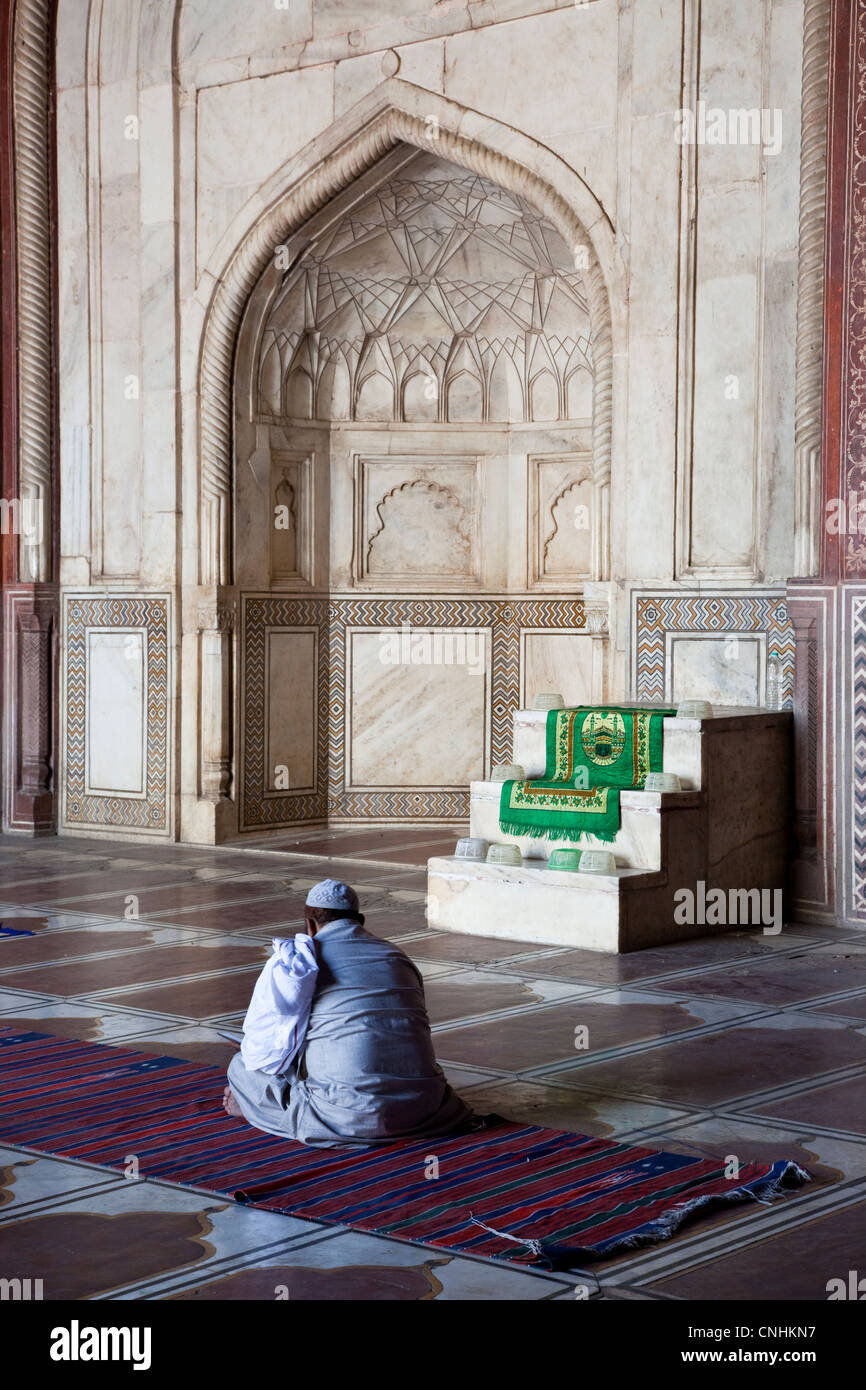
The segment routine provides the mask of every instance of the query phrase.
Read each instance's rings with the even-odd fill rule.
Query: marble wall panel
[[[251,47],[252,14],[232,0],[184,0],[180,13],[178,40],[178,60],[182,66],[192,65],[198,70],[233,59],[248,63]],[[283,51],[310,39],[313,32],[313,0],[281,0],[279,6],[272,0],[255,11],[255,47],[272,53],[275,57]]]
[[[477,586],[481,579],[480,520],[482,461],[473,457],[457,458],[437,456],[428,463],[417,456],[400,458],[355,458],[355,493],[357,500],[355,560],[355,579],[386,587],[429,587],[429,583]]]
[[[674,690],[705,682],[717,691],[715,704],[762,704],[767,693],[768,664],[775,661],[778,673],[778,706],[787,709],[793,708],[794,636],[783,591],[749,590],[686,593],[669,590],[649,593],[634,589],[631,599],[631,689],[636,699],[659,701],[675,699]],[[714,699],[710,694],[689,691],[683,698]],[[713,639],[706,650],[700,645],[706,638]],[[750,698],[757,692],[762,699]]]
[[[730,633],[717,636],[691,637],[668,634],[667,673],[668,687],[665,698],[669,698],[673,704],[686,699],[705,699],[714,705],[734,705],[759,706],[764,703],[766,670],[766,640],[764,634],[748,635]]]
[[[313,459],[310,454],[274,452],[270,460],[270,575],[273,580],[292,580],[309,585],[313,578],[314,532]]]
[[[837,791],[845,783],[835,768],[834,693],[843,656],[843,646],[837,642],[838,616],[837,591],[831,586],[807,581],[787,585],[787,599],[796,642],[794,677],[794,765],[795,769],[794,828],[795,851],[791,868],[791,892],[796,920],[825,921],[834,919],[837,893],[836,837]]]
[[[527,578],[529,588],[561,586],[572,580],[595,578],[598,531],[597,499],[592,479],[591,457],[583,455],[561,455],[557,456],[531,456],[528,461],[528,533]]]
[[[318,630],[313,628],[306,631],[284,631],[269,629],[266,640],[267,724],[267,747],[265,762],[268,790],[315,791],[316,773],[318,655]]]
[[[60,451],[60,518],[61,582],[89,582],[91,511],[91,452],[88,320],[86,287],[88,282],[86,148],[84,137],[86,110],[84,90],[61,91],[57,96],[58,188],[58,317],[63,329],[60,336],[58,384]]]
[[[629,207],[629,246],[624,249],[630,263],[630,292],[627,369],[628,411],[614,419],[627,437],[624,458],[615,455],[611,486],[613,495],[611,524],[614,540],[614,566],[636,578],[668,574],[671,563],[675,476],[678,379],[677,342],[677,286],[682,272],[679,249],[678,203],[669,196],[670,188],[681,184],[680,155],[672,137],[673,118],[670,109],[633,123],[624,154],[630,158]],[[670,91],[671,105],[679,98]],[[627,496],[627,506],[617,502]]]
[[[534,695],[541,692],[561,692],[567,705],[590,704],[593,696],[592,685],[592,641],[585,635],[529,632],[524,634],[521,670],[522,695],[521,707],[529,707]]]
[[[100,378],[99,454],[100,484],[96,516],[97,572],[112,578],[137,576],[141,567],[142,529],[142,298],[139,179],[140,132],[134,46],[121,44],[112,56],[118,76],[99,87],[94,116],[94,148],[90,152],[98,158],[100,177],[97,185],[99,222],[91,242],[91,264],[97,317],[92,329]]]
[[[162,596],[90,593],[65,595],[63,603],[64,662],[61,683],[63,774],[62,823],[69,828],[126,829],[167,834],[171,828],[170,768],[171,686],[168,597]],[[143,752],[143,777],[138,763]]]
[[[267,587],[299,591],[328,584],[329,533],[331,528],[328,430],[324,427],[293,428],[286,426],[252,424],[239,410],[236,444],[236,513],[234,525],[235,561],[238,584],[245,589]],[[351,504],[348,515],[349,548],[351,544]]]
[[[588,171],[588,181],[611,215],[615,215],[618,36],[618,9],[611,4],[572,5],[555,13],[523,19],[518,26],[498,25],[490,29],[453,35],[445,44],[445,95],[531,134],[572,162],[577,149],[588,160],[591,147],[582,140],[585,131],[593,137],[595,158]]]
[[[144,702],[146,683],[146,632],[141,629],[97,630],[87,631],[86,663],[87,677],[86,790],[91,795],[129,794],[145,795],[147,714]]]
[[[251,829],[325,818],[327,813],[329,706],[329,605],[325,600],[245,596],[242,602],[240,669],[241,697],[239,767],[239,828]],[[273,639],[277,637],[277,677],[298,651],[306,655],[307,664],[301,687],[310,672],[309,635],[315,633],[315,706],[313,721],[293,711],[285,718],[285,686],[279,692],[273,714],[269,660]],[[290,786],[285,790],[276,786],[275,766],[268,745],[283,752],[282,764],[307,774],[313,762],[309,788]],[[295,742],[307,732],[307,744],[302,750]],[[309,738],[311,724],[315,730],[315,741],[311,749]]]
[[[689,548],[685,567],[689,572],[700,571],[752,574],[756,566],[757,495],[755,422],[757,403],[756,327],[761,289],[758,261],[761,231],[760,191],[749,185],[742,187],[704,190],[698,257],[695,326],[697,344],[694,386],[693,450],[687,518]]]
[[[686,147],[694,172],[694,218],[687,234],[687,286],[693,300],[684,320],[682,347],[694,367],[692,379],[683,381],[686,425],[680,441],[684,456],[677,542],[678,573],[748,579],[789,574],[792,563],[792,488],[777,485],[782,459],[790,455],[796,325],[797,210],[802,7],[768,0],[742,11],[725,6],[701,7],[692,85],[685,95],[697,122],[697,144]]]
[[[483,776],[489,738],[490,632],[461,628],[403,629],[349,632],[347,671],[349,690],[345,731],[347,788],[452,788],[463,791],[471,780]]]
[[[763,573],[771,582],[797,572],[792,542],[795,524],[795,490],[793,484],[778,486],[779,462],[789,457],[795,406],[800,165],[801,149],[801,91],[803,52],[803,4],[775,0],[769,17],[765,85],[767,105],[782,111],[780,154],[765,160],[764,271],[763,313],[758,326],[761,381],[767,384],[761,399],[759,448],[763,462],[759,476],[760,555]]]
[[[350,597],[311,598],[244,594],[241,645],[240,827],[249,830],[320,819],[453,820],[468,815],[468,783],[495,763],[511,760],[513,714],[525,698],[521,667],[560,673],[579,665],[582,689],[588,678],[592,641],[579,635],[586,622],[581,599],[486,597]],[[280,711],[271,712],[268,679],[268,645],[276,631],[294,637],[316,630],[315,790],[271,788],[268,737],[293,747],[301,733]],[[544,641],[566,641],[553,656]],[[299,649],[285,645],[286,665]]]

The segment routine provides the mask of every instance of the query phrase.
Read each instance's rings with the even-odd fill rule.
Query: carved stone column
[[[610,638],[610,628],[609,609],[607,603],[588,601],[585,605],[586,628],[591,635],[592,647],[592,670],[591,683],[593,704],[603,704],[607,702],[608,688],[608,657]]]
[[[213,804],[231,800],[232,786],[232,721],[231,716],[233,649],[233,636],[236,624],[237,600],[222,597],[200,604],[198,621],[201,682],[200,773],[200,795]]]
[[[49,0],[19,0],[15,7],[13,74],[16,245],[17,255],[18,452],[18,495],[26,526],[20,537],[19,575],[22,581],[45,582],[52,578],[52,448],[54,393],[52,383],[52,207],[50,111],[50,51],[53,27]]]
[[[14,520],[10,533],[0,537],[0,581],[2,585],[2,815],[4,828],[34,835],[54,830],[53,740],[56,721],[57,548],[55,482],[55,361],[53,292],[55,201],[51,80],[55,6],[48,0],[1,0],[0,5],[0,145],[4,152],[0,174],[0,221],[3,227],[3,249],[0,258],[0,310],[3,330],[0,345],[0,432],[2,436],[2,491]]]
[[[3,734],[6,775],[3,812],[6,828],[46,834],[54,829],[52,749],[53,715],[52,700],[57,625],[56,596],[52,587],[19,586],[7,589],[4,595],[4,686],[6,694]]]
[[[818,575],[821,561],[821,417],[823,374],[822,348],[824,321],[824,260],[827,178],[827,130],[829,87],[830,0],[805,0],[803,50],[798,276],[795,399],[795,571],[798,576]]]
[[[794,826],[798,859],[813,860],[816,854],[817,782],[818,682],[818,660],[816,618],[815,612],[789,603],[789,613],[794,631],[795,644],[794,693],[795,788]]]

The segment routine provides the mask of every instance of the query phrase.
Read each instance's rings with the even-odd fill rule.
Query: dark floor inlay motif
[[[9,1014],[0,1016],[0,1026],[7,1025],[13,1026],[21,1031],[47,1034],[78,1041],[102,1041],[101,1017],[97,1016],[53,1014],[45,1017],[31,1017]]]
[[[213,1228],[205,1213],[150,1210],[111,1215],[87,1211],[49,1213],[0,1226],[0,1268],[6,1278],[32,1278],[34,1271],[45,1270],[42,1293],[46,1301],[83,1299],[201,1261],[215,1252],[206,1238]]]
[[[433,1272],[438,1265],[446,1265],[451,1261],[434,1259],[417,1266],[339,1266],[328,1270],[304,1266],[272,1266],[238,1271],[214,1282],[183,1291],[172,1296],[176,1301],[229,1300],[287,1300],[292,1303],[303,1301],[428,1301],[437,1298],[443,1286]]]

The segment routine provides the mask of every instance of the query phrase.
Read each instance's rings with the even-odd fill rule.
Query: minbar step
[[[535,837],[501,831],[500,824],[501,783],[474,781],[470,784],[470,835],[493,843],[510,843],[518,847],[524,860],[546,861],[554,850],[562,848],[598,849],[612,851],[618,866],[650,870],[662,868],[662,845],[671,832],[687,836],[703,836],[706,798],[702,792],[694,791],[664,793],[624,790],[620,792],[621,825],[614,839],[608,843],[588,834],[576,847],[573,841],[555,836]]]
[[[565,946],[611,953],[624,953],[730,930],[742,929],[742,922],[719,925],[677,920],[675,886],[666,872],[621,868],[611,875],[550,870],[542,860],[525,861],[519,866],[507,866],[455,857],[432,857],[428,862],[427,921],[432,928],[537,944]]]

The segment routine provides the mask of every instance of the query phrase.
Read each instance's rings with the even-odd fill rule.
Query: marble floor
[[[671,1241],[571,1273],[539,1274],[238,1206],[206,1195],[9,1147],[0,1148],[0,1277],[42,1278],[45,1299],[464,1299],[824,1300],[828,1282],[866,1268],[866,934],[793,924],[776,937],[748,931],[620,957],[427,930],[424,917],[424,862],[451,846],[461,827],[428,829],[280,832],[259,849],[147,845],[67,838],[30,841],[0,836],[0,1022],[225,1065],[233,1051],[218,1030],[238,1027],[272,935],[299,928],[307,886],[327,874],[349,880],[359,890],[369,929],[400,943],[423,971],[439,1061],[474,1108],[560,1128],[738,1161],[791,1158],[809,1170],[813,1182],[784,1202],[729,1209],[688,1227]]]

